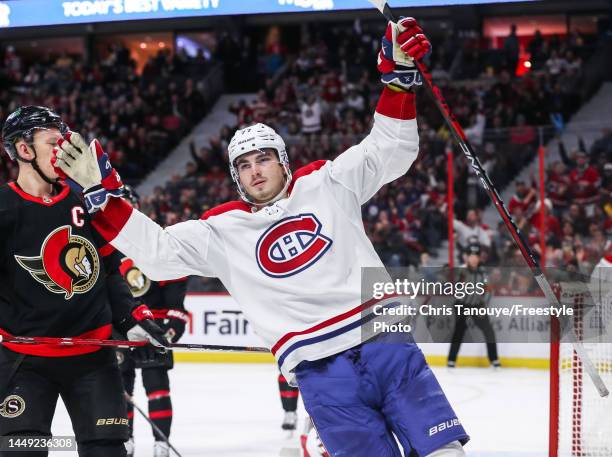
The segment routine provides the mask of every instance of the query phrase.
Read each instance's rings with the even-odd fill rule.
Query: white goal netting
[[[551,376],[558,375],[558,395],[556,399],[558,410],[558,440],[557,453],[550,457],[612,457],[612,397],[601,398],[578,358],[570,343],[559,343],[558,348],[558,365],[555,373],[551,372]],[[560,294],[561,303],[573,304],[575,311],[573,325],[579,338],[584,338],[584,346],[608,388],[612,391],[612,343],[610,325],[612,325],[612,297],[609,293],[609,284],[594,284],[593,279],[589,287],[591,295],[585,284],[561,283]],[[552,413],[556,413],[551,402]]]

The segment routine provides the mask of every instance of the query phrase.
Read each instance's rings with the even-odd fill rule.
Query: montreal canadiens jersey
[[[88,214],[78,196],[64,183],[56,196],[46,199],[34,197],[24,192],[13,182],[0,187],[0,333],[23,336],[106,338],[111,334],[112,311],[109,302],[104,254],[97,247],[106,243],[93,228]],[[37,345],[4,344],[11,350],[41,356],[58,356],[75,355],[94,351],[98,348]]]
[[[230,202],[209,210],[201,219],[180,223],[164,229],[121,199],[114,198],[94,218],[95,225],[110,243],[133,260],[146,275],[155,280],[167,280],[189,275],[213,276],[219,278],[239,305],[257,333],[270,347],[284,375],[291,380],[293,370],[301,361],[320,359],[361,344],[361,267],[384,267],[365,232],[360,207],[384,185],[406,174],[419,153],[414,94],[400,93],[385,88],[379,100],[372,129],[363,141],[347,150],[332,161],[318,161],[296,171],[287,197],[254,213],[245,202]]]

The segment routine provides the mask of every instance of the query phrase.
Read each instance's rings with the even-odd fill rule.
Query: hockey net
[[[553,326],[553,341],[551,345],[551,404],[549,457],[612,457],[612,398],[601,398],[573,349],[571,344],[554,342],[559,330],[556,320]],[[573,323],[577,336],[585,339],[584,346],[608,388],[612,388],[612,346],[609,334],[606,330],[612,321],[612,300],[600,297],[591,299],[584,286],[571,283],[560,283],[559,296],[561,303],[573,304],[575,312]],[[595,305],[589,307],[587,301]]]

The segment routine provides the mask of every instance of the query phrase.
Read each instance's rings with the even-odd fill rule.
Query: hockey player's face
[[[33,140],[31,145],[35,148],[38,165],[46,176],[52,179],[56,179],[59,178],[51,163],[51,160],[53,156],[53,149],[57,142],[62,136],[59,130],[54,128],[36,130],[33,136]]]
[[[285,176],[283,166],[279,162],[276,152],[272,149],[266,149],[259,151],[254,151],[239,157],[236,161],[236,165],[242,187],[255,202],[265,202],[270,200],[276,196],[282,189],[285,183]]]

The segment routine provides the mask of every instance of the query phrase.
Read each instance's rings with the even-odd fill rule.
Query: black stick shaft
[[[150,425],[154,431],[156,435],[162,438],[162,440],[166,442],[171,450],[179,457],[183,457],[174,446],[170,443],[169,439],[154,422],[153,420],[149,418],[147,414],[134,402],[130,395],[126,391],[125,395],[126,401],[136,409],[145,419]]]

